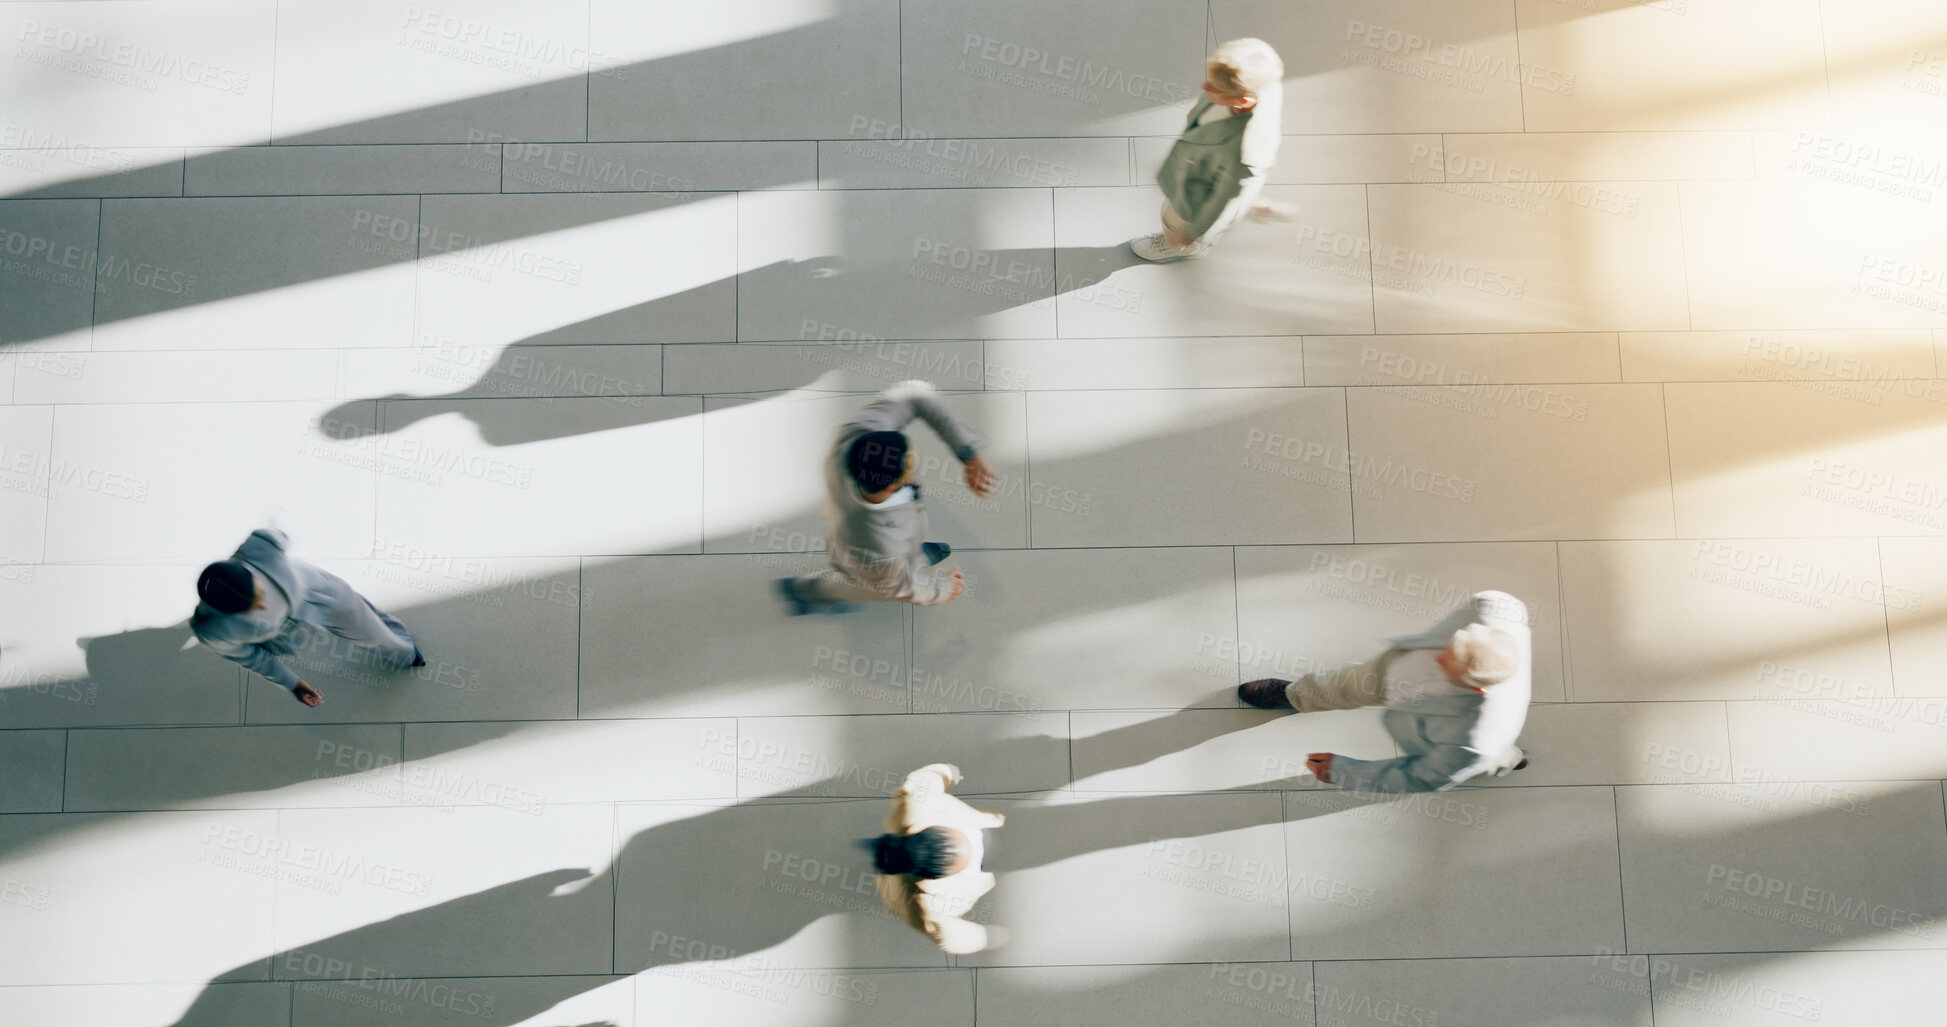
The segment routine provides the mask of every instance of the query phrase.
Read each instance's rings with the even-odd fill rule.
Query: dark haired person
[[[893,808],[883,824],[887,833],[866,843],[873,855],[879,895],[886,908],[931,939],[944,951],[955,954],[973,953],[1001,944],[1006,933],[999,927],[987,928],[963,918],[995,884],[995,876],[980,869],[985,848],[981,830],[1003,826],[1004,816],[973,809],[947,791],[962,778],[958,767],[940,762],[912,772],[893,796]]]
[[[301,644],[306,625],[369,647],[379,663],[399,670],[426,665],[410,633],[399,620],[381,611],[340,578],[320,568],[285,554],[286,536],[276,529],[261,529],[252,533],[229,560],[207,565],[196,584],[200,602],[189,622],[195,637],[222,656],[291,690],[299,701],[314,708],[322,703],[322,696],[279,659],[293,654]]]
[[[930,383],[916,380],[899,383],[883,392],[842,427],[827,460],[826,541],[833,569],[805,577],[778,579],[778,590],[793,614],[804,614],[819,605],[859,601],[898,601],[921,605],[944,603],[962,596],[966,583],[960,572],[938,573],[933,567],[950,553],[944,544],[925,542],[926,519],[919,485],[914,483],[916,459],[901,429],[916,418],[925,420],[963,463],[966,483],[976,496],[986,496],[995,476],[975,448],[980,440],[947,410]]]

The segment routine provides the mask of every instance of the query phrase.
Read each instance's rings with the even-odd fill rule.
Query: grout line
[[[1819,22],[1821,45],[1821,57],[1825,83],[1825,94],[1828,122],[1836,132],[1839,128],[1833,103],[1829,53],[1823,15],[1823,0],[1818,0],[1815,7]]]
[[[1289,882],[1296,879],[1290,858],[1288,809],[1289,793],[1280,789],[1278,796],[1280,807],[1279,834],[1284,861],[1285,881]],[[1287,961],[1292,960],[1295,956],[1295,940],[1291,926],[1290,889],[1286,889],[1285,915],[1287,939]],[[1314,1005],[1314,1019],[1316,1014]]]
[[[1339,387],[1344,434],[1348,481],[1347,495],[1349,544],[1358,544],[1358,534],[1356,528],[1356,481],[1354,477],[1356,466],[1350,439],[1350,409],[1349,394],[1344,387]]]
[[[1626,881],[1624,876],[1622,856],[1622,840],[1623,834],[1620,818],[1620,810],[1619,795],[1615,786],[1611,784],[1612,814],[1612,821],[1616,834],[1616,849],[1618,873],[1619,922],[1622,932],[1622,952],[1626,953],[1630,951],[1627,933],[1626,898]]]
[[[268,102],[268,110],[269,114],[266,135],[266,145],[275,145],[276,106],[275,100],[278,60],[278,39],[281,28],[281,1],[273,4],[272,51],[270,69],[270,84]],[[187,149],[185,149],[184,156],[186,178]]]
[[[1372,201],[1370,184],[1362,184],[1362,192],[1367,233],[1368,288],[1372,330],[1370,334],[1379,336],[1376,305],[1376,270],[1374,266],[1375,252],[1372,225]],[[1443,178],[1445,161],[1443,143]]]
[[[1677,205],[1677,225],[1680,253],[1683,263],[1683,279],[1685,286],[1686,318],[1686,331],[1696,331],[1695,324],[1691,284],[1687,252],[1687,233],[1684,225],[1682,191],[1683,182],[1679,181],[1675,183]]]
[[[582,682],[581,678],[583,619],[583,607],[586,595],[585,572],[585,558],[578,557],[576,563],[577,572],[576,635],[575,658],[576,710],[576,720],[581,719],[582,709]]]
[[[591,142],[592,114],[592,74],[593,60],[588,58],[592,53],[592,0],[583,0],[584,34],[584,130],[583,143]]]
[[[1659,384],[1658,388],[1666,448],[1666,479],[1669,489],[1670,509],[1672,517],[1670,538],[1675,539],[1682,537],[1679,528],[1678,513],[1675,501],[1674,466],[1672,434],[1669,421],[1669,404],[1667,392],[1667,384]]]
[[[1884,584],[1887,580],[1883,549],[1883,539],[1875,536],[1874,541],[1880,589],[1879,603],[1882,613],[1883,640],[1885,644],[1889,677],[1893,695],[1897,696],[1902,693],[1898,681],[1897,666],[1891,644],[1892,629],[1890,612],[1891,606],[1886,600]]]
[[[903,87],[904,81],[903,46],[903,12],[904,0],[897,0],[896,7],[897,62],[898,66],[897,81],[897,115],[899,126],[899,138],[906,138],[908,134],[903,113]]]
[[[621,851],[619,821],[620,803],[610,803],[611,817],[611,850],[609,854],[611,890],[611,975],[619,971],[618,941],[619,923],[619,892],[620,878],[623,868],[620,861]]]
[[[1556,584],[1556,602],[1560,622],[1558,626],[1560,647],[1562,655],[1563,697],[1565,702],[1573,702],[1574,682],[1572,651],[1570,646],[1569,609],[1566,600],[1566,590],[1560,542],[1556,540],[1553,544]]]
[[[1511,17],[1514,29],[1513,38],[1516,50],[1516,59],[1517,79],[1520,75],[1521,55],[1519,15],[1518,17],[1519,0],[1509,0]],[[1524,134],[1527,130],[1525,108],[1525,97],[1526,87],[1517,80],[1517,96],[1519,111],[1521,118],[1521,130]]]
[[[1230,550],[1233,578],[1233,647],[1236,651],[1234,672],[1238,682],[1242,683],[1242,661],[1241,652],[1242,648],[1241,627],[1241,589],[1239,583],[1237,556],[1237,548],[1233,545]]]
[[[71,742],[72,729],[62,729],[62,750],[60,763],[62,771],[62,776],[59,800],[59,812],[67,812],[67,786],[70,775],[68,766],[72,751]]]

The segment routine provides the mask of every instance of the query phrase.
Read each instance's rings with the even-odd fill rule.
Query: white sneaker
[[[1180,248],[1169,245],[1161,232],[1150,235],[1131,240],[1130,245],[1132,252],[1143,260],[1159,263],[1172,262],[1200,256],[1210,248],[1210,244],[1200,241],[1195,241],[1188,247]]]

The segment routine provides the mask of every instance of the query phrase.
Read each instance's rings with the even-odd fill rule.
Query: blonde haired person
[[[1375,706],[1387,707],[1382,723],[1405,755],[1389,760],[1359,760],[1328,753],[1310,753],[1307,763],[1320,782],[1352,789],[1383,793],[1441,791],[1480,775],[1502,775],[1526,766],[1528,758],[1516,744],[1530,703],[1531,638],[1525,605],[1508,593],[1486,590],[1426,633],[1393,639],[1391,647],[1365,663],[1290,681],[1266,678],[1239,685],[1239,698],[1254,707],[1312,712]]]
[[[1160,168],[1157,181],[1165,196],[1162,212],[1163,231],[1131,241],[1134,254],[1151,262],[1169,262],[1202,255],[1245,213],[1284,214],[1290,209],[1256,204],[1266,175],[1275,162],[1280,142],[1283,64],[1274,50],[1262,40],[1244,37],[1221,44],[1207,59],[1204,99],[1191,109],[1187,126]]]
[[[1005,941],[1006,932],[1000,927],[985,927],[964,918],[995,884],[995,877],[981,868],[985,848],[982,830],[1003,826],[1004,815],[975,810],[947,791],[962,779],[958,767],[940,762],[913,771],[893,796],[893,807],[883,825],[886,833],[863,844],[872,853],[881,903],[910,926],[928,935],[945,953],[966,954],[996,947]]]

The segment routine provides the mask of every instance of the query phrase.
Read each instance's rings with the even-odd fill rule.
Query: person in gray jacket
[[[924,420],[944,440],[964,466],[966,483],[976,496],[987,495],[995,475],[976,450],[979,439],[944,407],[932,384],[914,379],[888,388],[842,427],[826,461],[827,545],[833,567],[822,573],[777,581],[778,590],[793,614],[804,614],[821,605],[860,601],[898,601],[921,605],[941,604],[961,596],[966,579],[957,571],[942,575],[934,567],[951,552],[945,544],[925,541],[926,519],[918,484],[913,483],[917,461],[900,429],[916,418]]]
[[[222,656],[290,690],[306,706],[320,706],[323,696],[282,662],[301,648],[306,631],[314,627],[369,648],[377,663],[400,670],[426,665],[412,636],[399,620],[381,611],[340,578],[316,566],[286,555],[286,534],[273,528],[254,531],[229,560],[208,565],[196,583],[200,602],[189,621],[196,638]]]
[[[1185,130],[1159,168],[1157,180],[1166,198],[1162,210],[1163,231],[1131,241],[1133,254],[1151,262],[1172,262],[1202,255],[1244,214],[1290,216],[1290,205],[1259,204],[1257,199],[1280,146],[1283,65],[1275,51],[1261,39],[1247,38],[1225,42],[1208,57],[1203,100],[1192,108]]]
[[[1531,640],[1525,605],[1508,593],[1486,590],[1426,633],[1392,639],[1390,648],[1362,664],[1293,681],[1262,679],[1239,685],[1239,698],[1256,707],[1307,712],[1385,705],[1384,725],[1405,755],[1390,760],[1359,760],[1328,753],[1311,753],[1307,765],[1321,782],[1355,790],[1384,793],[1441,791],[1483,774],[1499,776],[1526,766],[1527,758],[1517,744],[1531,696]]]

